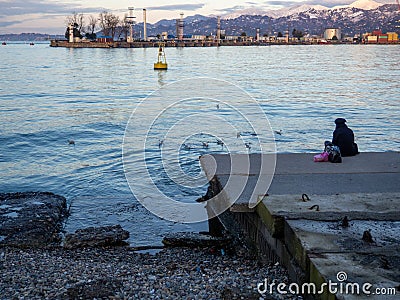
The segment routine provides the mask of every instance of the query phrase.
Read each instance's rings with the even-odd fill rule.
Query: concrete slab
[[[317,286],[331,282],[341,284],[335,277],[340,272],[344,272],[350,276],[348,280],[343,282],[345,289],[348,282],[351,288],[355,282],[361,287],[365,283],[370,283],[372,287],[367,291],[372,294],[345,292],[336,294],[336,299],[363,299],[368,296],[368,299],[394,299],[399,292],[400,282],[400,212],[399,207],[400,199],[398,194],[382,193],[384,194],[351,194],[327,196],[311,195],[310,201],[305,202],[299,197],[291,195],[275,195],[265,197],[256,210],[268,230],[282,241],[292,258],[305,272],[305,282],[313,283]],[[317,211],[308,210],[316,200],[325,207]],[[361,240],[365,231],[371,232],[373,243]],[[332,294],[325,292],[318,295],[319,299],[335,299]],[[349,216],[348,226],[343,226],[342,216]],[[377,295],[376,292],[383,292],[389,295]]]
[[[285,194],[315,194],[324,195],[356,193],[391,193],[400,192],[400,152],[387,152],[383,153],[362,153],[356,157],[343,157],[343,163],[337,164],[327,162],[323,163],[313,163],[313,154],[276,154],[276,168],[274,168],[275,157],[271,154],[208,155],[200,157],[202,167],[208,179],[217,178],[222,187],[227,186],[229,182],[233,183],[227,188],[227,195],[230,202],[243,207],[243,204],[257,202],[257,197],[266,193],[274,195]]]
[[[366,220],[400,220],[400,193],[350,193],[348,194],[322,195],[309,194],[303,198],[301,194],[295,195],[270,195],[262,197],[262,202],[273,216],[284,216],[285,218],[294,219],[331,220],[338,220],[351,214],[353,219]],[[310,208],[315,205],[318,205],[318,210]]]
[[[325,174],[305,174],[275,175],[271,185],[268,191],[271,194],[296,194],[301,193],[326,195],[340,193],[370,193],[399,192],[400,188],[400,173],[345,173],[327,173]]]
[[[323,162],[317,163],[313,161],[313,157],[315,154],[306,153],[298,154],[277,154],[277,164],[275,174],[281,175],[286,174],[339,174],[343,173],[347,174],[378,173],[400,173],[400,152],[385,152],[377,153],[369,152],[367,153],[362,153],[353,157],[344,157],[342,163],[335,163]]]
[[[400,267],[397,263],[392,265],[389,261],[400,255],[400,222],[374,221],[350,221],[350,227],[344,228],[337,222],[326,222],[307,220],[288,220],[285,225],[285,233],[283,239],[290,253],[300,267],[308,272],[310,269],[310,257],[322,257],[327,254],[332,253],[351,253],[359,255],[374,255],[384,257],[388,261],[386,270],[392,269],[391,278],[400,281]],[[367,242],[362,239],[365,230],[371,233],[373,242]],[[382,267],[384,266],[382,261]],[[324,274],[321,270],[319,271]]]
[[[309,220],[305,222],[304,220],[287,220],[288,226],[292,232],[285,232],[285,240],[290,241],[296,236],[302,241],[302,247],[309,253],[318,253],[337,252],[341,253],[348,252],[353,252],[370,254],[375,253],[384,253],[388,255],[400,254],[400,221],[394,222],[381,221],[353,220],[349,221],[349,227],[342,227],[341,222],[325,222]],[[371,233],[373,242],[370,243],[362,240],[363,234],[366,230]],[[400,280],[400,272],[398,275]]]
[[[200,157],[200,161],[203,169],[209,179],[216,175],[218,176],[223,175],[245,175],[274,174],[275,172],[277,158],[275,154],[236,154],[232,155],[228,154],[214,154],[212,155],[205,155]]]
[[[208,179],[218,181],[219,190],[213,191],[218,194],[222,202],[232,204],[231,212],[239,212],[239,216],[247,214],[252,223],[248,225],[245,217],[237,217],[244,227],[256,224],[258,233],[265,233],[266,240],[277,253],[283,262],[290,264],[294,263],[302,269],[304,275],[296,276],[303,282],[311,282],[317,285],[330,282],[345,283],[371,283],[374,294],[368,295],[368,299],[395,299],[399,296],[388,295],[384,296],[376,294],[376,288],[388,288],[387,292],[400,294],[400,152],[387,152],[385,153],[363,153],[355,157],[345,157],[342,164],[322,163],[313,162],[313,154],[277,154],[275,169],[271,155],[213,155],[199,158]],[[337,293],[336,295],[326,292],[316,297],[320,299],[366,299],[366,294]],[[371,233],[373,241],[369,242],[362,240],[364,232]],[[337,277],[339,272],[346,272],[348,279],[341,282]],[[249,209],[248,203],[258,202],[262,201],[255,208]],[[341,222],[345,216],[349,221],[349,227]],[[301,194],[307,194],[310,199],[304,202]]]
[[[200,160],[203,168],[207,174],[215,173],[215,175],[240,174],[252,175],[267,174],[273,173],[277,175],[294,174],[339,174],[344,173],[349,174],[354,173],[358,174],[363,173],[400,173],[400,152],[383,152],[379,153],[371,152],[363,153],[353,157],[344,157],[342,163],[335,164],[327,162],[321,163],[317,163],[313,162],[313,157],[317,153],[294,153],[270,154],[215,154],[202,156]],[[264,165],[260,174],[260,167],[262,161]],[[276,160],[276,166],[273,165]]]

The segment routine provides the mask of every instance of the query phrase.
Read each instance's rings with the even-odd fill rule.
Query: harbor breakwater
[[[81,48],[155,48],[159,46],[159,42],[144,42],[146,41],[132,42],[133,43],[123,41],[103,42],[77,42],[71,43],[67,41],[63,40],[53,40],[49,43],[51,47]],[[180,42],[173,41],[165,42],[165,47],[215,47],[219,46],[218,42],[212,41],[178,41]],[[229,42],[222,45],[231,46],[243,46],[260,45],[260,43],[248,42]]]
[[[348,42],[341,42],[337,41],[333,43],[331,42],[306,42],[302,41],[296,42],[271,42],[227,40],[221,42],[213,41],[205,41],[202,40],[198,41],[165,41],[165,47],[207,47],[230,46],[260,46],[283,45],[319,45],[323,44],[330,45],[334,45],[353,44]],[[75,42],[71,43],[65,40],[50,40],[50,47],[81,48],[157,48],[159,45],[159,41],[139,41],[133,42],[119,41],[105,42],[89,41]],[[399,43],[391,43],[391,45],[395,45]]]

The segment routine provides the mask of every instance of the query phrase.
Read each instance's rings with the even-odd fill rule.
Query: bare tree
[[[71,24],[72,24],[77,28],[79,32],[83,32],[83,30],[85,26],[85,19],[83,14],[81,13],[73,12],[71,16],[66,17],[66,24],[67,26]]]
[[[98,20],[95,16],[91,15],[89,16],[88,17],[88,24],[87,28],[88,34],[89,32],[92,36],[96,30],[97,26]]]
[[[116,33],[116,29],[118,25],[120,22],[120,20],[118,16],[111,14],[109,17],[109,22],[108,22],[111,29],[111,35],[114,39],[114,37]]]
[[[116,31],[118,25],[120,21],[119,17],[111,13],[111,12],[104,11],[99,14],[99,24],[102,31],[104,35],[113,37],[114,38]]]
[[[124,17],[126,18],[121,19],[119,24],[119,28],[118,39],[120,38],[123,33],[124,36],[126,41],[130,28],[131,25],[127,22],[127,16]]]
[[[105,35],[109,35],[109,31],[110,31],[108,27],[107,20],[107,15],[110,14],[106,11],[104,11],[99,14],[99,25],[101,30],[104,36]]]

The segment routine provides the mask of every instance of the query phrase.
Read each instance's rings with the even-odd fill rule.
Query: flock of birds
[[[183,149],[188,150],[195,148],[193,147],[189,144],[183,143],[182,145]],[[206,149],[210,148],[209,147],[209,143],[211,142],[204,142],[203,140],[202,145],[202,147]],[[216,141],[217,145],[222,145],[220,146],[224,147],[224,142],[221,140],[217,139]],[[252,149],[251,148],[251,142],[246,142],[245,145],[248,150]],[[160,148],[163,146],[164,142],[164,140],[159,140],[159,142],[158,147]],[[75,141],[73,140],[68,140],[68,144],[71,145],[75,146]],[[282,135],[282,130],[278,130],[280,131],[275,131],[274,130],[275,134]],[[240,138],[242,135],[239,131],[237,134],[237,138]],[[252,133],[249,135],[256,136],[258,135],[256,133]]]
[[[216,144],[221,146],[223,150],[225,145],[223,141],[219,139],[215,139],[217,140],[212,142],[208,141],[202,141],[200,146],[204,149],[208,149],[210,143],[216,143]],[[181,149],[188,151],[196,148],[198,147],[191,145],[193,144],[186,143],[181,144]],[[245,133],[238,132],[237,134],[237,138],[248,135],[253,136],[257,136],[257,134],[253,132],[243,132]],[[252,142],[245,142],[244,144],[247,150],[250,151],[252,146]],[[160,139],[158,144],[158,148],[161,149],[162,148],[164,144],[164,140]],[[282,130],[277,131],[276,129],[274,132],[277,135],[282,135]]]
[[[183,143],[181,146],[182,149],[187,151],[197,148],[191,144],[187,143]],[[202,141],[201,144],[202,148],[204,149],[208,149],[209,147],[209,143],[213,143],[211,142],[206,142]],[[215,143],[222,146],[223,149],[224,145],[224,144],[222,140],[217,139]],[[159,140],[159,143],[158,146],[160,150],[164,144],[164,140]]]
[[[238,138],[239,138],[243,136],[257,136],[257,134],[253,132],[238,132],[236,136]],[[182,149],[186,150],[190,150],[196,148],[190,144],[186,143],[183,143],[181,147]],[[213,143],[212,142],[208,142],[202,141],[202,148],[207,149],[209,148],[209,143]],[[222,146],[220,147],[224,148],[224,143],[221,139],[216,139],[216,144]],[[245,146],[249,152],[250,152],[252,143],[251,142],[247,142],[246,141]],[[159,139],[158,148],[161,149],[164,144],[164,140]],[[282,130],[276,130],[273,132],[277,135],[282,135]],[[75,141],[73,140],[68,140],[68,144],[71,145],[75,146]],[[216,107],[219,111],[221,105],[217,104],[216,103]]]

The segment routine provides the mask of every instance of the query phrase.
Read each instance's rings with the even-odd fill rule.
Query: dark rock
[[[215,247],[222,248],[226,246],[231,244],[232,240],[230,238],[220,237],[214,237],[209,235],[187,232],[180,232],[176,233],[172,233],[167,235],[163,238],[162,242],[165,246],[174,247],[188,247],[192,248],[201,247]]]
[[[24,248],[25,247],[44,247],[59,244],[60,240],[59,234],[64,220],[68,214],[65,198],[52,193],[38,192],[26,192],[22,193],[5,193],[0,194],[0,245],[4,245]]]
[[[342,219],[341,226],[341,227],[346,228],[350,226],[349,221],[347,216],[346,216]]]
[[[67,299],[93,299],[108,298],[112,297],[118,293],[122,287],[122,281],[111,278],[103,278],[97,280],[85,282],[78,283],[72,286],[67,289]]]
[[[371,232],[369,230],[365,230],[367,231],[364,231],[362,238],[363,241],[369,243],[374,243],[374,242]]]
[[[129,245],[124,240],[129,239],[129,232],[125,230],[119,225],[112,225],[114,226],[95,227],[91,227],[77,230],[74,234],[67,234],[64,243],[64,247],[69,249],[89,247],[97,247],[118,246],[122,246]]]

